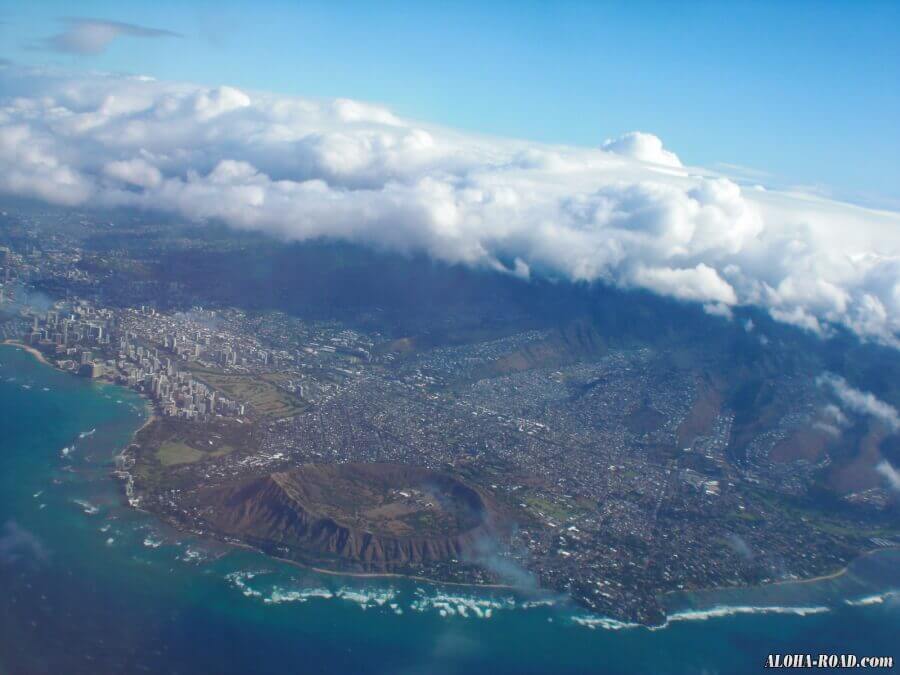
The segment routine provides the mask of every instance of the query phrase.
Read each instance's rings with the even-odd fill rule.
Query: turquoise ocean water
[[[246,550],[234,549],[180,534],[124,504],[120,486],[110,475],[116,455],[145,417],[144,403],[133,392],[56,372],[20,350],[4,346],[0,350],[0,673],[423,673],[728,673],[759,672],[768,653],[829,652],[900,656],[900,598],[883,592],[899,587],[900,557],[890,552],[860,563],[851,575],[834,582],[725,594],[703,594],[678,598],[678,619],[657,631],[597,621],[588,626],[572,609],[506,593],[433,586],[404,580],[359,580],[311,573]],[[714,609],[723,602],[746,609]],[[751,607],[783,608],[759,613]]]

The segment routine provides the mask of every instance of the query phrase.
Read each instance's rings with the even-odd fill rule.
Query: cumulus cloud
[[[846,408],[858,414],[874,417],[884,424],[892,432],[900,431],[900,415],[895,407],[878,398],[874,394],[852,387],[844,378],[832,373],[826,373],[817,377],[817,385],[829,387]],[[846,417],[840,409],[829,406],[825,411],[839,424],[844,425],[847,421]]]
[[[737,297],[732,287],[712,268],[700,262],[696,267],[685,269],[674,269],[666,267],[656,268],[648,268],[640,267],[636,269],[633,278],[637,285],[662,294],[669,294],[680,299],[698,301],[712,301],[718,305],[731,305],[736,303]]]
[[[647,132],[633,131],[614,139],[608,139],[602,144],[602,149],[611,152],[629,157],[642,161],[666,166],[681,167],[682,163],[676,154],[664,148],[661,139],[654,135]]]
[[[115,180],[132,185],[145,188],[154,188],[162,181],[162,174],[157,168],[142,158],[138,157],[132,159],[111,161],[104,164],[103,171],[107,176]]]
[[[765,308],[774,318],[826,336],[840,325],[863,337],[900,347],[900,214],[875,211],[801,194],[750,190],[704,169],[685,167],[655,136],[637,131],[594,148],[576,148],[477,136],[403,119],[381,105],[347,100],[313,100],[115,75],[76,75],[11,67],[0,69],[0,192],[67,204],[158,209],[199,221],[218,220],[237,228],[263,231],[292,241],[324,236],[401,251],[422,251],[441,261],[484,267],[526,278],[540,276],[642,289],[705,306],[706,311],[727,317],[741,304]]]
[[[45,48],[61,52],[85,55],[101,54],[118,36],[127,36],[145,38],[180,37],[180,35],[171,31],[151,28],[127,23],[90,18],[72,17],[64,19],[65,29],[61,32],[46,39],[43,44]]]

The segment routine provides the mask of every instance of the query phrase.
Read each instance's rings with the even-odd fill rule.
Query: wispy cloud
[[[855,413],[873,417],[880,421],[892,432],[900,431],[900,414],[893,406],[877,397],[873,394],[853,387],[842,377],[831,373],[826,373],[817,377],[817,384],[829,387],[845,407]],[[842,424],[846,424],[846,418],[841,411],[830,409],[829,411],[833,419]]]
[[[839,325],[863,337],[900,348],[900,213],[862,208],[807,194],[747,188],[703,169],[686,166],[654,135],[638,131],[590,149],[472,135],[400,118],[384,106],[348,100],[314,100],[113,75],[74,75],[12,66],[0,70],[0,191],[59,203],[158,209],[199,221],[216,220],[241,229],[260,230],[291,241],[325,236],[404,251],[422,251],[442,261],[488,268],[523,277],[534,275],[644,289],[704,306],[709,312],[728,317],[735,306],[761,307],[777,319],[826,336]]]
[[[739,164],[724,162],[717,162],[713,168],[719,169],[726,173],[734,175],[741,178],[761,180],[770,178],[774,175],[770,172]]]
[[[63,31],[44,40],[40,43],[43,48],[66,53],[89,55],[102,53],[117,38],[121,36],[149,38],[181,37],[180,34],[167,30],[146,27],[134,24],[84,17],[68,17],[64,19],[65,27]]]
[[[47,551],[40,539],[32,533],[19,525],[15,520],[9,519],[0,530],[0,565],[13,565],[21,560],[34,561],[44,561],[47,556]]]
[[[900,472],[895,468],[886,460],[882,460],[876,467],[876,469],[887,481],[890,487],[895,491],[900,492]]]

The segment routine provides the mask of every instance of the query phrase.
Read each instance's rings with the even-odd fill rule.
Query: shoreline
[[[253,551],[269,559],[276,560],[304,570],[335,577],[348,577],[356,579],[388,579],[392,578],[422,582],[434,586],[448,586],[478,589],[500,589],[520,593],[526,590],[521,587],[504,584],[478,584],[462,582],[443,581],[426,577],[396,573],[375,573],[340,571],[317,567],[294,560],[273,555],[244,542],[226,540],[210,533],[203,535],[187,529],[181,530],[170,523],[174,529],[190,533],[201,538],[212,538],[219,542],[234,547]],[[546,590],[549,595],[553,591]]]
[[[142,392],[137,390],[126,387],[112,380],[105,377],[100,377],[91,381],[103,384],[122,387],[128,391],[136,394],[144,401],[147,412],[147,418],[141,426],[133,433],[129,444],[133,443],[137,434],[153,422],[159,419],[155,403]],[[13,339],[7,339],[0,342],[0,345],[10,346],[24,351],[33,356],[36,360],[42,364],[50,367],[59,372],[77,376],[74,372],[61,368],[55,363],[51,361],[39,350],[19,340]]]
[[[35,348],[19,340],[11,339],[6,339],[1,344],[11,346],[22,350],[28,353],[41,363],[60,370],[56,366],[45,357],[44,354]]]
[[[848,574],[852,565],[859,561],[874,555],[889,551],[900,551],[900,545],[890,547],[881,547],[861,552],[836,571],[807,578],[775,581],[764,584],[740,586],[713,586],[688,590],[667,591],[659,596],[660,600],[680,594],[687,599],[704,594],[713,594],[725,592],[748,592],[761,591],[782,586],[808,584],[838,579]],[[740,606],[723,602],[715,602],[714,597],[710,603],[704,603],[700,608],[692,608],[691,611],[705,611],[710,608]],[[667,617],[686,610],[675,608],[670,610],[666,608],[665,612]],[[885,590],[876,591],[880,593],[895,592],[896,588],[892,587]]]
[[[138,434],[153,423],[159,419],[155,406],[152,401],[147,398],[140,392],[136,392],[136,390],[128,390],[133,391],[143,398],[145,403],[145,407],[147,411],[147,417],[143,424],[134,431],[131,437],[129,445],[134,444]]]
[[[900,545],[896,546],[875,548],[860,553],[836,571],[802,579],[786,579],[763,584],[739,586],[712,586],[686,590],[669,591],[662,595],[681,593],[708,593],[722,591],[747,591],[794,584],[804,584],[830,580],[840,578],[848,572],[851,565],[860,560],[883,551],[900,551]]]
[[[305,570],[334,577],[345,577],[353,579],[403,579],[438,586],[463,588],[504,590],[516,593],[535,593],[532,589],[506,584],[481,584],[438,580],[426,577],[398,573],[352,572],[324,568],[273,555],[247,543],[226,539],[210,532],[199,533],[131,503],[126,490],[122,490],[124,506],[145,513],[178,532],[187,533],[202,539],[210,539],[232,547],[253,551],[268,559],[275,560]],[[792,584],[805,584],[835,579],[845,575],[855,561],[886,550],[900,550],[899,547],[878,548],[862,552],[851,560],[843,567],[835,571],[803,579],[791,579],[750,586],[713,586],[687,590],[673,590],[664,592],[657,597],[661,599],[678,594],[714,593],[724,591],[750,591]],[[146,419],[131,435],[129,442],[117,455],[122,456],[135,444],[137,435],[159,418],[155,405],[144,393],[122,387],[137,394],[145,401],[147,414]],[[69,372],[59,368],[45,357],[39,350],[18,340],[6,339],[1,344],[23,350],[33,356],[38,362],[61,372]],[[128,470],[117,470],[110,475],[125,485],[133,478]],[[549,589],[538,589],[538,594],[545,594],[568,601],[571,599]],[[666,618],[681,610],[669,610],[663,607]],[[645,624],[636,624],[651,629],[659,626]],[[601,618],[619,621],[611,617],[596,615]],[[107,381],[114,386],[123,385]]]
[[[231,540],[211,532],[198,532],[187,527],[181,527],[171,520],[158,516],[151,511],[142,510],[179,532],[188,533],[200,539],[212,540],[231,547],[252,551],[267,559],[274,560],[303,570],[334,577],[347,577],[353,579],[397,579],[414,581],[439,587],[504,590],[518,594],[544,595],[577,608],[571,598],[549,589],[539,588],[535,590],[508,584],[482,584],[448,581],[413,575],[398,573],[356,572],[329,569],[270,554],[257,547],[238,540]],[[887,551],[899,551],[900,546],[878,548],[860,553],[837,571],[804,579],[786,580],[751,586],[714,586],[686,591],[668,591],[661,594],[661,598],[678,593],[690,594],[729,591],[751,591],[792,584],[805,584],[838,578],[848,573],[850,566],[858,560]],[[707,611],[720,608],[740,608],[751,607],[767,610],[771,605],[748,605],[744,603],[730,604],[717,601],[689,611]],[[668,625],[670,619],[686,610],[674,608],[670,610],[662,606],[665,620],[659,624],[634,623],[634,627],[657,630]],[[621,622],[625,620],[586,611],[599,619]],[[880,592],[895,592],[891,588]],[[794,605],[785,605],[789,610]]]

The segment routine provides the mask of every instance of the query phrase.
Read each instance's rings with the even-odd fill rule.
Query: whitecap
[[[261,597],[262,593],[249,587],[246,582],[252,579],[257,575],[253,572],[236,571],[225,575],[225,579],[242,592],[242,594],[248,597]]]
[[[743,614],[777,614],[803,616],[825,613],[831,610],[825,606],[716,606],[705,610],[688,610],[675,613],[667,617],[665,625],[680,621],[702,621],[714,618],[719,618]]]
[[[621,621],[605,617],[579,616],[572,617],[572,621],[577,624],[591,629],[595,629],[599,628],[607,630],[614,630],[614,631],[639,627],[641,624]]]
[[[77,499],[73,499],[72,501],[83,509],[84,513],[88,515],[96,515],[100,509],[96,506],[85,500]]]
[[[376,590],[363,591],[355,589],[346,588],[342,588],[335,593],[336,597],[358,604],[363,609],[375,606],[382,606],[395,598],[396,592],[393,588]]]
[[[330,599],[336,596],[330,590],[323,588],[316,588],[297,590],[287,590],[274,586],[269,596],[263,598],[263,602],[267,604],[279,604],[287,602],[305,602],[312,598]]]
[[[429,595],[421,589],[416,589],[417,598],[410,604],[410,609],[421,612],[429,610],[436,610],[441,617],[458,616],[465,618],[473,617],[481,619],[487,619],[492,617],[495,610],[508,609],[513,609],[517,607],[515,599],[511,597],[501,598],[488,598],[454,595],[443,593]]]
[[[853,600],[845,600],[845,604],[852,606],[867,606],[879,604],[883,604],[884,602],[894,598],[900,598],[900,591],[889,591],[887,592],[864,597]]]
[[[183,555],[178,558],[182,561],[197,564],[199,564],[207,560],[208,557],[206,553],[200,550],[195,549],[189,546],[186,549]]]

